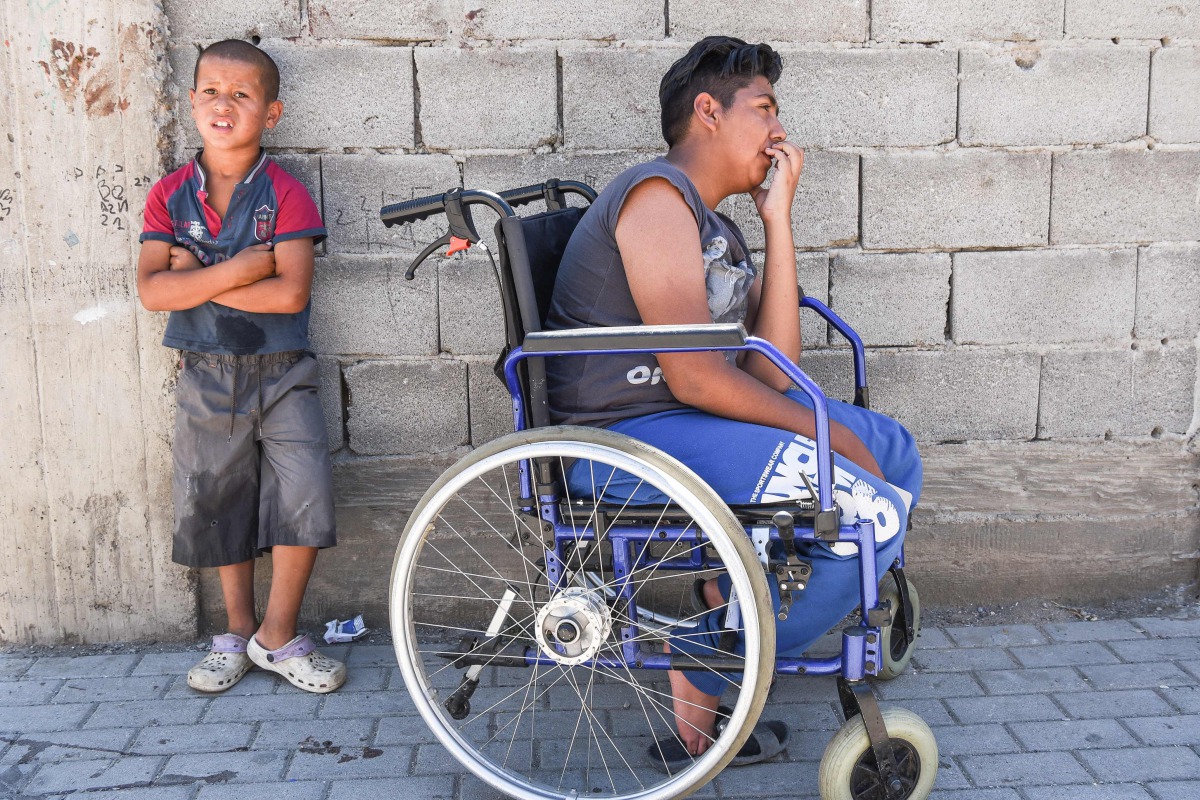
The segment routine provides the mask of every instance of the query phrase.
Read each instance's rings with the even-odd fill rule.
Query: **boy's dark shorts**
[[[177,413],[173,451],[175,523],[172,559],[188,567],[219,567],[249,561],[275,545],[330,547],[336,543],[331,471],[325,421],[318,394],[319,381],[317,359],[302,350],[253,356],[232,356],[183,352],[176,390]]]

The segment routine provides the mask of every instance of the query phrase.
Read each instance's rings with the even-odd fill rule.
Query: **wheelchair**
[[[882,576],[876,574],[874,527],[870,521],[843,524],[834,500],[826,398],[818,386],[769,343],[732,324],[543,330],[558,266],[571,233],[596,193],[582,182],[551,181],[498,193],[458,189],[383,207],[380,218],[389,226],[445,214],[450,230],[416,257],[406,276],[443,245],[450,254],[474,245],[487,251],[499,281],[507,344],[495,367],[511,394],[515,431],[474,450],[442,474],[415,505],[398,546],[391,575],[389,609],[396,654],[408,691],[425,722],[454,758],[486,783],[515,798],[673,798],[687,796],[714,778],[748,740],[776,674],[835,675],[845,723],[829,742],[819,766],[819,792],[827,800],[922,800],[929,795],[938,769],[937,746],[929,726],[907,709],[880,708],[866,679],[899,676],[911,657],[921,618],[917,589],[905,578],[902,553]],[[809,496],[783,503],[730,506],[685,466],[656,448],[605,429],[550,425],[544,359],[635,352],[690,352],[702,350],[754,351],[765,355],[812,399],[816,418],[817,481],[804,477]],[[840,653],[826,658],[776,655],[774,615],[784,620],[811,573],[801,542],[851,543],[859,551],[861,617],[842,631]],[[726,687],[714,742],[705,752],[676,768],[648,761],[647,747],[675,729],[667,670],[704,670],[720,675]],[[816,311],[853,344],[856,404],[869,404],[862,341],[834,312],[802,293],[801,306]],[[697,654],[663,646],[669,637],[686,637],[703,614],[722,614],[721,647]],[[500,216],[495,228],[499,264],[476,231],[470,207],[483,205]],[[707,609],[696,581],[724,573],[732,588],[724,608]],[[658,503],[622,501],[607,490],[616,482],[654,488]],[[568,468],[592,476],[593,493],[572,492],[565,478]],[[545,212],[520,217],[513,208],[543,200]],[[777,607],[768,586],[768,577],[778,586]]]

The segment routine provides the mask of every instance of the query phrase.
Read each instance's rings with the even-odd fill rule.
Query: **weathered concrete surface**
[[[924,598],[951,604],[983,603],[1029,597],[1056,597],[1084,601],[1130,597],[1195,580],[1195,558],[1200,546],[1200,505],[1197,500],[1200,457],[1174,443],[1118,444],[1028,443],[977,443],[924,447],[925,486],[907,549]]]
[[[194,595],[184,573],[169,566],[170,510],[168,433],[170,424],[171,356],[158,345],[162,320],[141,311],[134,292],[135,245],[144,198],[152,179],[161,173],[158,102],[164,79],[163,16],[154,2],[101,2],[83,6],[1,4],[0,23],[6,40],[0,70],[5,138],[0,138],[0,417],[5,421],[0,474],[0,642],[92,641],[188,636],[195,629]]]

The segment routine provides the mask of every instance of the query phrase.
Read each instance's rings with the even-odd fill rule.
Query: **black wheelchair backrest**
[[[559,267],[568,242],[586,209],[575,207],[567,207],[525,217],[514,216],[500,218],[495,230],[499,247],[501,267],[501,288],[506,330],[506,353],[523,342],[525,334],[543,330],[548,312]],[[528,421],[534,428],[550,424],[546,391],[545,367],[543,359],[532,359],[525,362],[525,374],[528,390]],[[503,363],[504,353],[497,367]]]

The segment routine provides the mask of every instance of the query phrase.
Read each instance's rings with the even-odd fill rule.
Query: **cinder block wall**
[[[256,38],[282,65],[285,118],[267,142],[317,197],[330,232],[316,271],[312,333],[324,367],[326,409],[344,497],[342,565],[348,570],[381,561],[421,485],[373,493],[353,484],[388,471],[366,459],[381,456],[416,483],[426,480],[450,457],[512,428],[506,398],[490,371],[501,341],[498,295],[487,260],[471,256],[430,262],[412,283],[402,273],[413,254],[443,231],[436,220],[388,230],[377,221],[380,205],[458,186],[501,190],[555,176],[603,185],[622,169],[661,152],[656,84],[664,71],[696,39],[715,32],[770,42],[783,53],[782,118],[791,139],[807,148],[805,171],[794,213],[800,279],[806,291],[828,302],[863,332],[875,405],[905,422],[924,444],[928,484],[909,549],[929,602],[956,603],[1039,596],[1081,600],[1134,594],[1195,581],[1198,549],[1197,462],[1193,448],[1200,294],[1200,12],[1166,0],[1027,0],[976,4],[937,0],[790,0],[770,6],[721,0],[495,1],[378,3],[330,0],[191,3],[167,0],[177,125],[170,133],[180,163],[198,143],[185,110],[197,45],[226,37]],[[847,353],[810,319],[804,365],[838,394],[848,383]],[[314,617],[357,592],[347,572],[319,588]],[[748,200],[729,204],[753,244],[763,242]]]

